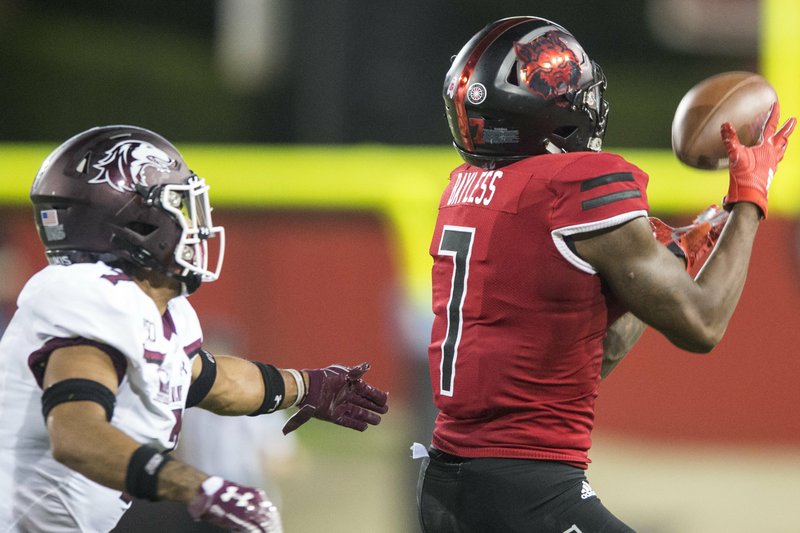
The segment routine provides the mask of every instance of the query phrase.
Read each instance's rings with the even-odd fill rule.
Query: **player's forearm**
[[[96,404],[89,402],[70,402],[58,406],[52,410],[47,423],[54,458],[71,469],[106,487],[121,491],[125,490],[126,472],[130,457],[140,444],[107,422],[102,416],[92,416],[91,411],[99,409]]]
[[[713,252],[696,278],[697,285],[701,288],[702,296],[699,300],[702,310],[702,315],[707,318],[708,327],[716,331],[716,336],[721,338],[740,298],[744,285],[751,257],[754,240],[759,224],[760,213],[755,205],[748,203],[734,205],[728,221]]]
[[[95,405],[87,402],[82,405],[78,401],[57,406],[48,420],[48,429],[50,433],[54,458],[71,469],[102,485],[115,490],[124,491],[128,490],[129,465],[134,452],[141,447],[139,443],[101,418],[97,417],[87,416],[86,410],[96,409]],[[189,465],[176,461],[169,461],[158,474],[158,499],[188,503],[197,494],[199,486],[209,476]]]
[[[159,500],[170,501],[177,501],[185,503],[189,503],[197,494],[199,488],[203,481],[210,476],[185,463],[178,461],[169,461],[159,473],[158,478],[158,494]]]
[[[217,376],[213,386],[206,397],[198,406],[221,415],[234,416],[246,415],[256,412],[263,404],[268,389],[261,371],[252,361],[236,357],[224,356],[216,356],[217,366]],[[279,401],[278,409],[285,409],[294,404],[298,393],[297,383],[291,374],[285,369],[279,369],[283,392]]]
[[[743,203],[735,206],[715,248],[693,284],[676,286],[665,303],[656,309],[656,314],[660,315],[658,329],[676,346],[691,352],[706,353],[715,347],[723,336],[740,297],[745,281],[760,214],[757,208],[751,204]]]

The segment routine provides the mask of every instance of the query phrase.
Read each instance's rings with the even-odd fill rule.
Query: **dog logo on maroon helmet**
[[[521,64],[520,69],[521,82],[534,93],[540,95],[546,99],[565,94],[578,88],[581,72],[580,60],[574,51],[564,41],[558,32],[549,32],[528,43],[514,42],[515,53]]]
[[[104,156],[91,167],[100,172],[88,183],[106,183],[116,190],[122,192],[133,192],[137,185],[147,186],[147,173],[153,171],[164,173],[176,168],[179,163],[162,150],[147,142],[135,140],[126,140],[118,143],[105,152]]]

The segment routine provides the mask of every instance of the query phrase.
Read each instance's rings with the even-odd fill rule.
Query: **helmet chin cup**
[[[176,275],[173,277],[181,283],[181,294],[184,296],[188,296],[195,292],[200,286],[202,282],[201,276],[199,274],[190,273],[182,275]]]

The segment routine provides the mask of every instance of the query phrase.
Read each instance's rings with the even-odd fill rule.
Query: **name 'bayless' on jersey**
[[[451,190],[451,193],[447,201],[448,206],[464,203],[472,203],[478,205],[488,206],[494,197],[497,187],[496,182],[503,177],[503,172],[500,170],[479,171],[475,170],[471,172],[463,171],[457,173],[456,180]]]

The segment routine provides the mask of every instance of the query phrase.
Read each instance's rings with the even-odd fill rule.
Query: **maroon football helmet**
[[[188,168],[182,157],[172,144],[154,132],[134,126],[115,125],[90,129],[69,139],[49,155],[43,163],[31,188],[30,197],[34,207],[35,222],[49,262],[55,264],[103,261],[109,263],[124,262],[160,272],[180,280],[186,293],[192,292],[204,281],[212,281],[218,278],[224,254],[224,229],[213,225],[207,185]],[[209,240],[217,237],[216,256],[213,267],[209,267]]]
[[[608,105],[603,98],[606,82],[600,66],[590,59],[576,40],[566,29],[550,21],[535,17],[511,17],[491,23],[471,38],[454,59],[445,79],[443,94],[448,122],[456,149],[465,161],[476,166],[501,166],[529,156],[547,153],[600,150],[606,128]]]

